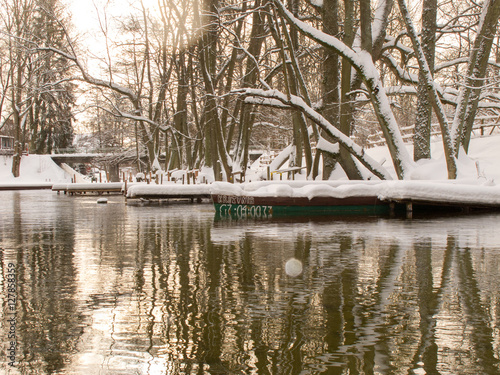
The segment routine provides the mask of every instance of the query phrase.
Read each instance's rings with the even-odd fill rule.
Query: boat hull
[[[212,196],[216,212],[219,217],[246,218],[265,218],[300,215],[316,216],[323,215],[350,216],[361,215],[367,216],[386,215],[390,213],[390,205],[372,196],[338,198],[317,196],[310,199],[306,197],[271,197],[249,196],[241,196],[217,194]]]

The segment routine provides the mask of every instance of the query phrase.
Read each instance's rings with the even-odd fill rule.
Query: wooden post
[[[270,165],[268,165],[267,168],[267,180],[271,180],[271,172]]]
[[[395,203],[391,201],[389,205],[390,209],[390,216],[391,218],[395,217]]]
[[[413,213],[413,207],[412,202],[407,202],[406,205],[406,215],[407,219],[412,219]]]

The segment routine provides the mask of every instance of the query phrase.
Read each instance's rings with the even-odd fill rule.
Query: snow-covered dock
[[[126,195],[127,199],[154,200],[152,201],[169,200],[188,200],[192,202],[196,201],[200,203],[204,199],[210,199],[210,193],[211,185],[205,184],[186,185],[184,184],[169,183],[161,185],[149,184],[135,184],[128,187]]]
[[[124,183],[120,182],[114,183],[80,183],[56,184],[52,185],[52,191],[61,192],[71,195],[82,194],[95,194],[99,195],[108,194],[122,194],[125,188]]]
[[[0,184],[0,190],[36,190],[51,189],[53,185],[51,182],[23,182],[19,183],[15,182],[17,183],[4,183]]]
[[[481,184],[478,180],[469,182],[461,181],[442,180],[437,181],[305,181],[261,182],[236,185],[225,183],[214,183],[211,190],[216,212],[224,216],[228,213],[241,213],[264,212],[266,217],[279,214],[285,215],[290,214],[300,215],[331,214],[345,215],[354,214],[376,214],[404,213],[410,218],[414,212],[423,213],[468,212],[478,210],[500,210],[500,186],[496,186],[491,182],[485,181]]]

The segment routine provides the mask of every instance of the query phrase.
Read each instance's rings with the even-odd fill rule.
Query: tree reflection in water
[[[259,374],[436,374],[440,373],[481,374],[500,374],[498,320],[500,293],[498,260],[500,239],[490,230],[500,222],[500,215],[420,220],[390,220],[382,219],[282,221],[215,221],[209,206],[129,207],[117,201],[103,207],[88,203],[90,198],[50,198],[53,212],[50,219],[25,221],[22,204],[25,194],[6,214],[11,216],[14,224],[2,225],[3,262],[15,255],[19,281],[19,344],[22,349],[19,367],[24,373]],[[302,262],[302,272],[293,278],[285,273],[285,263],[292,257]]]
[[[16,339],[17,343],[16,358],[19,362],[18,369],[27,374],[44,373],[59,373],[76,349],[77,342],[82,331],[82,313],[75,295],[76,290],[75,279],[76,269],[73,262],[74,236],[74,222],[70,220],[58,220],[57,215],[42,221],[27,217],[27,207],[22,207],[20,193],[15,193],[15,198],[12,202],[12,217],[4,223],[12,227],[2,227],[5,231],[2,237],[2,250],[6,244],[10,250],[8,254],[2,254],[4,261],[15,263],[17,287],[15,294],[17,299],[16,312]],[[2,335],[4,343],[9,341],[6,335]],[[6,270],[5,263],[1,269]]]

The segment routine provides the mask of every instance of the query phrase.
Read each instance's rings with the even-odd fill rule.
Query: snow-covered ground
[[[493,136],[473,138],[468,155],[460,155],[457,163],[458,171],[458,180],[465,180],[481,183],[485,180],[495,181],[500,184],[500,135],[491,135]],[[415,167],[406,179],[415,180],[443,180],[447,179],[447,172],[443,149],[441,141],[432,142],[432,160],[423,160],[415,163]],[[366,149],[366,153],[376,161],[384,166],[393,179],[397,179],[396,173],[387,147],[374,147],[376,148]],[[261,165],[257,161],[247,173],[246,181],[256,181],[260,180],[266,175],[265,166]],[[331,180],[346,180],[347,178],[344,172],[340,169],[333,172]],[[302,170],[302,175],[296,175],[295,179],[306,179],[305,170]],[[364,167],[360,166],[364,170],[365,178],[370,178],[370,173]],[[407,145],[409,154],[413,154],[413,145]],[[273,179],[280,179],[279,175],[275,174]],[[288,168],[287,163],[281,169]]]
[[[65,172],[53,161],[49,155],[26,155],[21,158],[20,177],[16,178],[12,175],[12,158],[7,156],[2,155],[0,158],[0,185],[14,185],[18,186],[27,185],[71,182],[71,176]]]
[[[500,134],[495,135],[473,138],[470,145],[469,154],[460,156],[457,164],[458,168],[458,180],[465,179],[469,180],[482,179],[486,179],[493,180],[500,184]],[[417,163],[417,167],[411,174],[410,179],[417,180],[441,180],[447,178],[446,164],[441,140],[432,143],[431,151],[432,155],[432,160],[423,160]],[[374,159],[380,162],[385,159],[384,167],[388,168],[392,163],[388,150],[384,147],[377,147],[367,151]],[[409,144],[408,148],[410,153],[413,154],[413,146]],[[395,179],[396,175],[392,167],[391,172]]]
[[[458,180],[468,184],[491,185],[500,183],[500,134],[487,137],[473,138],[468,156],[461,155],[458,162],[459,171]],[[21,174],[20,178],[14,178],[11,172],[12,164],[12,157],[0,156],[0,185],[12,185],[58,183],[71,183],[71,176],[54,163],[49,155],[30,155],[22,157],[21,166]],[[441,142],[434,142],[432,146],[433,159],[419,162],[408,178],[412,180],[445,180],[447,175]],[[386,167],[391,175],[395,178],[395,173],[388,151],[384,146],[366,150],[369,155]],[[265,176],[265,166],[256,162],[247,173],[247,181],[261,180],[261,176]],[[342,171],[334,172],[333,179],[340,180],[346,179]],[[305,174],[296,176],[296,179],[306,179]],[[410,144],[408,152],[412,153],[412,148]],[[280,178],[276,174],[274,178]]]

